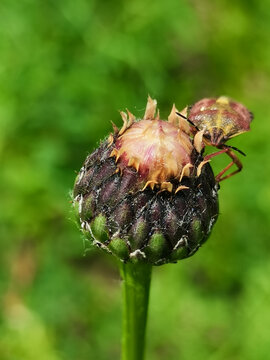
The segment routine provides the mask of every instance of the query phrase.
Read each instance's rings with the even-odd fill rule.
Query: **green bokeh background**
[[[85,245],[76,227],[71,221],[69,192],[72,187],[76,173],[86,157],[111,130],[110,119],[120,126],[119,110],[127,107],[138,116],[142,116],[148,94],[157,99],[162,117],[167,116],[174,101],[179,109],[202,98],[226,94],[244,103],[256,114],[251,131],[229,142],[246,152],[243,172],[220,184],[220,217],[207,244],[193,257],[176,264],[154,268],[149,314],[147,359],[216,360],[264,360],[270,358],[270,194],[270,147],[269,143],[270,121],[270,1],[156,0],[117,1],[79,0],[0,0],[0,189],[1,193],[0,238],[0,289],[1,295],[0,320],[0,360],[97,360],[118,359],[120,355],[121,312],[120,280],[114,261],[109,255],[85,251]],[[225,155],[211,161],[216,173],[228,160]]]

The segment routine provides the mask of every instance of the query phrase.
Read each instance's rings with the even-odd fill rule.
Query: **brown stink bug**
[[[197,151],[201,152],[205,145],[211,145],[217,147],[220,151],[210,154],[204,157],[205,162],[218,155],[224,153],[231,157],[232,161],[216,176],[216,181],[219,182],[230,177],[235,174],[241,171],[243,165],[236,155],[232,150],[238,151],[240,153],[245,156],[243,152],[236,148],[225,144],[226,141],[233,137],[250,130],[250,124],[253,118],[252,113],[248,111],[246,107],[240,103],[236,102],[225,96],[222,96],[218,98],[206,98],[197,102],[192,106],[184,109],[181,113],[176,113],[180,116],[186,119],[192,126],[192,131],[194,135],[194,145]],[[231,168],[235,163],[238,169],[227,175],[223,176],[225,172]]]

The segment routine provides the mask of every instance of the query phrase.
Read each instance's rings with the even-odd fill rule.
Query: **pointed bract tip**
[[[168,117],[168,122],[178,126],[179,121],[179,117],[177,116],[176,112],[178,112],[177,107],[176,109],[175,104],[173,104],[172,109]]]
[[[108,138],[108,147],[109,147],[113,144],[114,140],[114,138],[112,134],[113,133],[111,133]]]
[[[209,160],[204,160],[206,161],[202,161],[199,165],[197,169],[197,176],[198,178],[201,174],[203,166],[209,162],[211,161]]]
[[[216,102],[219,104],[228,105],[230,101],[230,98],[226,96],[221,96],[217,98]]]
[[[187,106],[179,112],[176,109],[176,114],[178,118],[179,124],[179,128],[187,134],[189,134],[190,136],[191,130],[190,126],[188,122],[188,121],[184,119],[184,118],[179,115],[180,114],[185,117],[186,119],[188,116],[188,108]],[[179,114],[177,114],[178,112]]]
[[[123,125],[119,132],[119,135],[122,135],[125,131],[127,128],[127,114],[125,112],[121,111],[120,110],[120,114],[121,116],[123,121]]]
[[[145,114],[143,119],[145,120],[149,119],[150,120],[154,119],[155,114],[156,110],[157,102],[154,98],[153,100],[148,94],[148,100],[146,106]]]
[[[118,133],[119,131],[118,127],[117,127],[113,121],[111,121],[112,126],[113,128],[114,134]]]
[[[189,188],[189,187],[182,185],[180,186],[175,190],[175,194],[182,190],[190,189]]]
[[[127,109],[126,109],[128,116],[128,127],[132,125],[134,122],[136,118],[135,118],[134,114],[133,114]]]
[[[161,187],[160,185],[161,190],[168,191],[168,192],[172,192],[173,188],[173,184],[170,182],[165,182],[161,183]]]

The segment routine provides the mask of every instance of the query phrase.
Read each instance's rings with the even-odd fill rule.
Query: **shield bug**
[[[250,130],[250,124],[253,118],[253,115],[244,105],[224,96],[217,98],[206,98],[197,102],[192,106],[186,108],[180,113],[176,113],[180,116],[186,119],[192,126],[192,132],[194,135],[194,145],[197,151],[201,152],[205,145],[210,145],[216,147],[221,150],[203,157],[205,162],[218,155],[224,153],[226,153],[232,160],[216,177],[217,182],[224,180],[241,171],[242,167],[242,163],[241,162],[233,151],[234,150],[245,156],[243,152],[236,148],[225,144],[228,139]],[[227,175],[223,176],[234,164],[237,166],[237,170],[234,171]]]

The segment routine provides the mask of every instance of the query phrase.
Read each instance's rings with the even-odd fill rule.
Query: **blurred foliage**
[[[71,221],[69,192],[72,187],[75,176],[85,157],[111,129],[110,119],[120,125],[119,110],[127,107],[138,116],[142,115],[148,93],[158,100],[162,116],[167,117],[173,102],[180,108],[205,96],[229,95],[247,105],[255,114],[251,132],[238,137],[229,142],[247,153],[243,172],[221,184],[220,199],[220,217],[208,242],[194,257],[177,264],[155,268],[150,302],[147,359],[265,360],[269,358],[270,344],[270,243],[269,239],[270,207],[270,143],[266,135],[270,133],[270,36],[270,2],[250,0],[228,1],[191,0],[151,1],[146,0],[126,1],[68,0],[64,1],[2,0],[0,4],[0,144],[1,237],[0,288],[1,293],[0,360],[118,359],[120,352],[121,308],[120,280],[113,259],[97,252],[86,252],[77,228]],[[221,156],[212,161],[215,172],[229,160]]]

